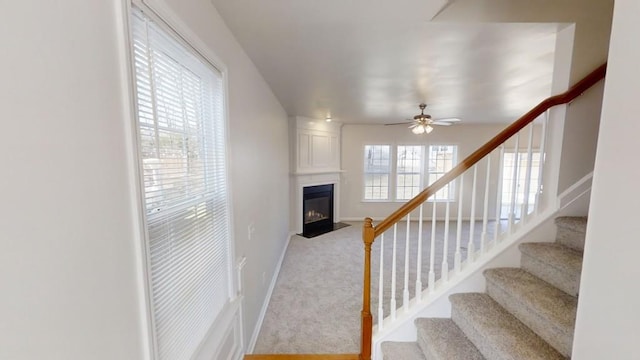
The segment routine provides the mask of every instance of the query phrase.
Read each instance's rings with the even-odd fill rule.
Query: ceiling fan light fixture
[[[416,125],[418,126],[414,126],[411,130],[414,134],[419,135],[424,133],[426,132],[424,131],[429,132],[433,129],[429,130],[425,129],[426,128],[422,125]]]
[[[405,119],[413,121],[408,122],[384,124],[384,125],[389,125],[410,124],[408,127],[412,133],[417,135],[424,134],[430,134],[434,129],[434,125],[443,126],[448,126],[461,121],[459,118],[444,118],[434,119],[428,114],[424,114],[424,109],[426,108],[426,104],[423,103],[418,106],[421,110],[421,113],[413,117],[413,119]]]

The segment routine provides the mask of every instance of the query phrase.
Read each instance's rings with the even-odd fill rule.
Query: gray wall
[[[132,160],[130,102],[125,93],[122,17],[119,8],[125,1],[98,0],[90,1],[69,0],[61,2],[4,2],[0,38],[3,48],[0,71],[0,99],[5,137],[0,146],[3,174],[1,182],[0,250],[0,359],[143,359],[147,356],[141,242]],[[208,0],[171,1],[169,3],[177,15],[227,67],[229,72],[230,165],[233,200],[236,257],[247,256],[244,279],[245,297],[245,339],[249,338],[254,329],[272,276],[288,236],[288,189],[288,146],[286,114],[252,63],[235,40]],[[252,239],[248,240],[247,227],[252,222],[256,230]]]
[[[613,24],[609,62],[609,69],[605,86],[601,125],[599,135],[587,231],[572,359],[591,360],[610,358],[629,360],[640,358],[640,349],[638,345],[638,325],[640,321],[640,290],[638,258],[640,247],[638,236],[640,229],[639,215],[640,191],[637,184],[640,171],[638,164],[637,137],[640,132],[640,123],[637,119],[640,108],[638,97],[640,90],[640,73],[637,68],[640,61],[640,49],[633,45],[640,30],[640,2],[633,0],[617,0]]]
[[[458,0],[453,2],[436,17],[433,21],[461,22],[557,22],[561,35],[558,40],[561,51],[556,51],[556,67],[554,71],[553,94],[560,93],[606,61],[607,56],[614,0],[595,0],[591,1],[575,0],[558,1],[548,0],[535,1],[487,0],[482,1],[470,0]],[[566,117],[563,108],[559,116],[551,116],[559,126],[553,129],[551,143],[555,147],[562,149],[563,155],[553,172],[558,180],[557,188],[552,196],[565,190],[574,183],[593,170],[602,96],[602,83],[566,108]]]

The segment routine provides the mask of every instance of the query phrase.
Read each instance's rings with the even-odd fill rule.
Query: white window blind
[[[216,318],[230,298],[229,210],[226,171],[225,125],[223,107],[223,90],[221,74],[172,37],[139,9],[133,8],[132,24],[139,150],[142,165],[146,214],[148,267],[149,271],[156,357],[165,360],[191,359]]]

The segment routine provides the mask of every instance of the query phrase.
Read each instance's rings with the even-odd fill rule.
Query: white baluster
[[[397,273],[396,266],[397,260],[396,262],[397,254],[397,222],[393,229],[393,239],[392,262],[391,288],[390,312],[392,320],[396,321],[396,312],[397,308],[396,301],[396,281]]]
[[[384,298],[383,300],[384,293],[383,289],[384,289],[383,273],[384,267],[384,234],[385,233],[381,234],[380,247],[379,272],[378,310],[378,330],[382,331],[384,327],[383,325],[384,315],[383,308]]]
[[[458,184],[459,188],[458,209],[458,213],[456,239],[456,249],[454,257],[454,266],[456,272],[460,272],[461,268],[461,252],[460,252],[462,233],[462,218],[463,198],[464,190],[463,192],[464,182],[464,174],[461,174],[459,178],[459,182]]]
[[[475,250],[474,238],[475,226],[475,216],[476,198],[477,176],[477,166],[474,164],[473,171],[472,193],[471,198],[471,207],[469,235],[469,239],[467,247],[467,261],[470,265],[474,260]]]
[[[421,280],[422,268],[422,248],[423,226],[423,204],[421,204],[419,208],[418,241],[417,260],[417,264],[415,294],[417,302],[420,303],[422,300],[422,284]]]
[[[519,154],[519,139],[520,133],[516,133],[516,142],[514,151],[513,166],[513,177],[511,187],[511,192],[510,207],[508,221],[508,233],[511,234],[513,230],[513,227],[515,215],[515,205],[516,199],[518,178]]]
[[[444,234],[443,255],[442,268],[441,279],[446,282],[448,279],[448,244],[449,230],[450,208],[450,202],[448,198],[446,201],[446,208],[445,219]]]
[[[428,286],[430,295],[435,289],[435,273],[434,269],[435,257],[435,247],[436,225],[436,207],[435,194],[432,199],[432,224],[430,244],[430,268],[428,278]]]
[[[538,187],[536,193],[536,197],[534,207],[534,212],[538,213],[540,209],[539,205],[541,198],[542,192],[544,160],[545,160],[545,151],[546,135],[549,115],[549,111],[548,109],[544,117],[543,122],[541,133],[540,148],[540,154],[538,174]]]
[[[485,253],[486,249],[487,226],[488,224],[488,214],[489,196],[491,165],[491,154],[486,156],[487,164],[485,182],[484,206],[483,211],[483,225],[481,237],[481,241],[480,250],[481,254]]]
[[[525,172],[525,184],[523,194],[523,201],[522,208],[520,214],[520,221],[524,222],[528,214],[529,198],[531,176],[532,166],[532,160],[533,156],[532,149],[533,138],[534,126],[533,122],[529,124],[529,133],[527,151],[527,166]]]
[[[409,309],[409,295],[410,297],[409,288],[409,267],[410,245],[410,219],[411,215],[409,213],[407,216],[406,234],[405,253],[405,260],[404,278],[403,301],[403,308],[406,313]]]
[[[494,243],[498,244],[497,243],[499,238],[500,232],[500,226],[502,206],[502,198],[503,178],[504,156],[504,146],[500,146],[498,166],[499,175],[498,176],[498,183],[496,197],[496,211],[495,222]]]

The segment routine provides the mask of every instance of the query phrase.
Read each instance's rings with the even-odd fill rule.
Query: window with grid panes
[[[423,147],[414,145],[410,146],[401,145],[397,146],[396,165],[396,200],[407,200],[412,198],[418,194],[422,188],[422,159]]]
[[[515,171],[515,191],[514,218],[519,219],[524,209],[527,213],[531,211],[535,205],[536,197],[540,185],[539,183],[540,153],[539,151],[532,151],[530,177],[529,192],[525,196],[526,179],[528,164],[528,152],[518,152],[517,158],[515,151],[505,151],[503,158],[503,172],[501,202],[501,218],[506,219],[509,217],[509,213],[511,209],[511,203],[514,193],[514,169]],[[527,197],[527,209],[522,208]],[[518,161],[516,165],[516,157]]]
[[[391,168],[391,149],[390,145],[365,145],[364,154],[364,200],[389,200],[389,192]]]
[[[428,148],[428,185],[432,184],[455,166],[457,161],[457,145],[430,145]],[[455,180],[445,186],[435,194],[435,196],[430,198],[431,201],[450,201],[455,199]]]

